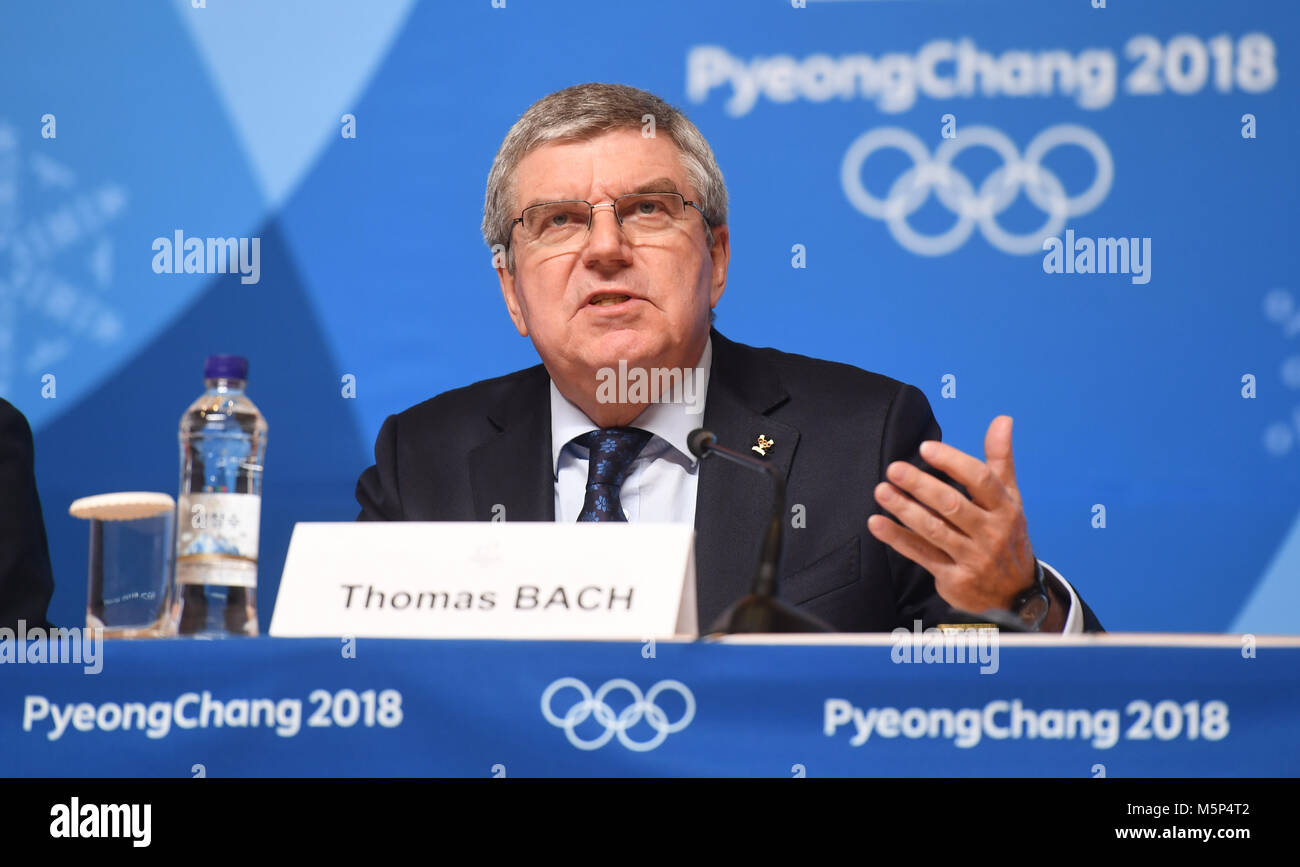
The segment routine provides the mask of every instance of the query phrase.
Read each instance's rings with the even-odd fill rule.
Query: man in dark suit
[[[984,462],[946,445],[924,395],[912,386],[849,366],[731,342],[711,327],[712,311],[725,291],[729,252],[725,186],[708,144],[689,120],[654,95],[620,85],[586,84],[559,91],[535,103],[508,132],[489,174],[483,226],[508,312],[520,335],[531,338],[543,364],[437,396],[386,420],[375,446],[376,463],[362,474],[356,490],[363,520],[691,521],[697,531],[697,613],[703,626],[749,589],[770,499],[767,479],[721,460],[695,461],[684,442],[690,429],[704,425],[725,445],[759,454],[785,475],[791,516],[781,567],[780,596],[842,631],[881,631],[960,620],[960,612],[1009,611],[1030,629],[1076,632],[1102,628],[1072,587],[1033,556],[1014,473],[1010,418],[995,418],[986,438]],[[665,383],[669,395],[633,386],[638,375]]]
[[[48,551],[48,544],[34,474],[34,450],[32,433],[24,415],[6,401],[0,398],[0,627],[16,629],[19,620],[25,621],[27,629],[49,627],[46,616],[53,589],[53,581]]]

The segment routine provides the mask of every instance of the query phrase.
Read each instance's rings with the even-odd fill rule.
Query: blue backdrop
[[[261,618],[266,628],[293,522],[352,518],[354,486],[383,418],[440,391],[537,362],[507,319],[478,229],[486,174],[498,143],[517,115],[544,93],[584,80],[620,81],[653,90],[686,110],[713,144],[731,193],[733,263],[717,326],[730,338],[856,364],[917,385],[928,394],[948,441],[980,456],[986,425],[999,412],[1015,416],[1018,469],[1036,552],[1077,584],[1110,629],[1297,631],[1300,576],[1300,287],[1295,285],[1296,87],[1289,63],[1299,46],[1295,6],[1283,3],[1147,2],[915,0],[911,2],[541,2],[280,2],[176,0],[149,4],[7,4],[0,35],[0,393],[26,412],[36,432],[37,466],[58,585],[50,617],[66,625],[83,618],[87,527],[66,515],[71,499],[108,490],[176,490],[178,416],[200,390],[204,356],[226,351],[251,357],[250,394],[270,420],[262,527]],[[1041,240],[1071,230],[1078,236],[1150,239],[1148,282],[1122,274],[1047,274]],[[155,238],[260,237],[260,276],[155,273]]]

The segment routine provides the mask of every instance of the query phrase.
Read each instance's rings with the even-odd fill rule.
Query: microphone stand
[[[786,493],[784,477],[774,467],[750,456],[718,445],[715,436],[707,430],[697,429],[687,438],[691,451],[701,460],[715,454],[731,462],[765,474],[773,483],[772,509],[761,547],[759,564],[750,593],[728,607],[710,629],[710,634],[800,633],[834,631],[828,624],[777,599],[778,567],[782,548]]]

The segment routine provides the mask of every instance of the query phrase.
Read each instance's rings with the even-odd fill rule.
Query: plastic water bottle
[[[176,536],[176,583],[173,614],[179,634],[210,638],[257,635],[256,588],[262,473],[268,426],[261,413],[244,393],[248,372],[247,358],[230,355],[213,355],[206,360],[204,376],[206,391],[183,414],[179,430],[181,473]]]

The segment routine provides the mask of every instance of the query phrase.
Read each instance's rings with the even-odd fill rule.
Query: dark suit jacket
[[[957,619],[936,591],[931,574],[878,541],[866,528],[867,516],[881,511],[872,494],[888,463],[901,458],[925,468],[917,450],[924,439],[940,439],[940,429],[921,390],[851,366],[731,342],[712,331],[713,356],[703,423],[723,445],[747,451],[761,433],[774,442],[767,457],[787,478],[787,511],[801,505],[804,527],[786,527],[779,596],[845,632],[888,631],[920,619],[925,627]],[[506,520],[554,521],[554,502],[548,373],[541,365],[444,393],[385,420],[375,446],[376,463],[361,475],[356,490],[361,520],[483,521],[492,519],[494,503],[504,505]],[[700,463],[695,517],[698,617],[706,629],[727,606],[749,591],[771,502],[770,481],[759,474],[716,458]],[[1085,629],[1100,630],[1100,625],[1085,605]]]
[[[25,621],[27,628],[47,627],[46,615],[53,590],[53,581],[48,551],[48,544],[34,474],[34,448],[31,430],[24,416],[7,401],[0,399],[0,627],[15,628],[20,619]]]

